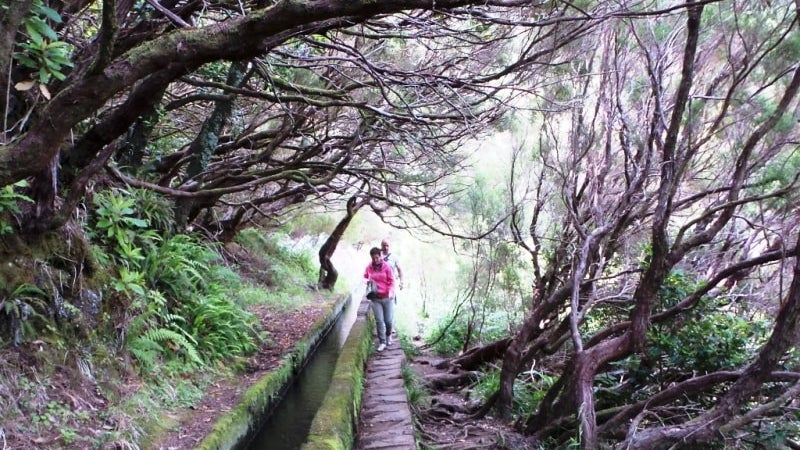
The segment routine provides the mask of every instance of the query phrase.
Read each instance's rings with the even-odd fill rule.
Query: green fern
[[[196,346],[183,334],[174,330],[165,328],[160,328],[146,330],[143,334],[131,340],[129,349],[133,355],[144,354],[148,359],[153,355],[147,353],[159,353],[166,355],[172,353],[179,354],[183,353],[187,357],[188,361],[199,366],[203,365],[202,359],[197,351]],[[153,358],[147,361],[151,364],[156,360]],[[162,344],[172,344],[172,347],[166,347]]]
[[[13,232],[13,227],[2,218],[4,212],[7,211],[14,215],[22,213],[18,203],[20,201],[29,203],[33,203],[33,200],[29,197],[16,192],[16,188],[23,188],[27,186],[27,182],[23,180],[14,184],[3,187],[0,191],[0,235],[8,234]]]
[[[172,234],[174,230],[174,213],[173,204],[166,198],[162,195],[151,190],[145,189],[134,189],[130,193],[136,199],[137,209],[137,214],[139,218],[147,221],[152,228],[164,232],[168,235]]]
[[[165,241],[156,251],[150,253],[145,263],[146,276],[151,287],[158,289],[171,298],[190,298],[205,290],[214,261],[219,260],[219,255],[211,246],[201,244],[195,237],[184,235],[177,235]]]
[[[160,356],[169,359],[175,356],[183,355],[191,365],[203,366],[203,360],[197,350],[197,342],[186,330],[187,319],[176,313],[170,311],[167,300],[160,291],[150,290],[135,302],[132,309],[136,314],[126,329],[127,336],[135,336],[128,339],[126,346],[128,350],[139,362],[142,369],[146,371],[152,369]],[[161,344],[171,344],[166,346]]]
[[[152,371],[155,367],[157,362],[164,353],[164,349],[158,342],[147,339],[136,338],[128,342],[127,348],[130,353],[138,362],[140,369],[144,372]]]
[[[187,315],[193,315],[191,330],[192,335],[198,340],[201,353],[211,360],[223,360],[230,357],[252,354],[257,348],[257,343],[260,337],[257,327],[258,323],[256,316],[246,311],[231,301],[221,296],[210,296],[197,303]]]
[[[148,255],[143,266],[148,292],[144,300],[135,304],[138,313],[128,330],[131,336],[147,336],[154,330],[166,329],[182,335],[204,362],[218,361],[253,353],[257,348],[259,334],[257,318],[225,295],[232,287],[242,284],[234,272],[219,270],[215,264],[221,257],[214,247],[200,242],[198,238],[186,235],[176,235],[162,242],[159,247]],[[134,344],[132,351],[155,352],[168,355],[167,350]],[[180,343],[170,341],[171,346],[182,349]],[[149,361],[153,357],[147,352],[141,357]]]
[[[17,345],[21,344],[27,340],[35,338],[37,329],[44,329],[51,321],[43,314],[49,309],[47,293],[35,285],[24,283],[15,288],[9,298],[0,299],[0,328],[4,328],[10,332],[13,342]],[[34,321],[39,321],[40,327],[34,326]]]

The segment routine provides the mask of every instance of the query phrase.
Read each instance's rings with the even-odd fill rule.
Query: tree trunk
[[[439,369],[445,369],[449,367],[456,367],[460,369],[469,371],[479,369],[488,362],[501,358],[512,341],[512,338],[504,338],[479,347],[472,348],[463,354],[457,357],[440,362],[435,367]]]
[[[530,358],[529,344],[534,340],[544,334],[549,325],[555,325],[554,315],[565,300],[569,298],[571,291],[570,287],[562,287],[556,291],[543,301],[536,302],[534,309],[515,336],[506,350],[501,369],[499,395],[495,405],[500,417],[510,417],[513,399],[513,386],[517,376]]]
[[[213,110],[203,124],[202,129],[189,147],[188,157],[189,161],[186,171],[186,181],[194,182],[193,178],[197,177],[206,169],[217,146],[220,134],[230,118],[235,101],[235,96],[230,95],[223,100],[216,101]],[[214,204],[216,199],[209,200],[205,199],[200,201],[188,198],[180,198],[176,200],[175,213],[175,220],[177,229],[183,229],[200,213],[199,209],[205,206]],[[237,88],[241,86],[246,77],[247,61],[239,61],[231,64],[227,76],[226,85]]]
[[[333,290],[338,277],[338,273],[330,259],[343,235],[357,211],[368,202],[364,201],[359,202],[356,197],[351,197],[348,201],[346,215],[339,223],[318,252],[320,265],[318,286],[322,289]]]
[[[128,173],[136,173],[142,166],[148,141],[157,122],[159,113],[155,108],[151,108],[151,110],[142,114],[135,122],[122,139],[116,150],[115,157],[119,165]],[[165,90],[152,97],[160,99],[164,96]]]

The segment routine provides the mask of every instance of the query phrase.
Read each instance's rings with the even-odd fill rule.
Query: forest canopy
[[[423,227],[477,246],[473,286],[522,298],[505,335],[488,340],[478,334],[465,336],[463,357],[453,359],[454,371],[498,361],[498,387],[473,412],[511,418],[532,444],[653,449],[697,445],[748,445],[767,427],[779,445],[797,447],[798,362],[795,354],[800,298],[797,238],[800,47],[797,3],[788,1],[590,2],[423,0],[379,1],[356,0],[207,2],[174,0],[10,0],[0,6],[0,105],[4,113],[0,147],[0,231],[4,266],[19,265],[22,241],[58,254],[31,259],[70,261],[70,270],[55,264],[68,281],[45,282],[31,269],[27,277],[0,271],[4,341],[20,341],[21,299],[41,313],[58,310],[58,301],[85,303],[89,290],[76,285],[106,264],[113,268],[104,283],[124,305],[137,299],[171,308],[180,286],[154,299],[153,254],[191,246],[189,238],[228,244],[245,229],[277,227],[308,207],[345,215],[340,227],[330,231],[337,240],[359,209],[366,208],[397,228]],[[471,174],[472,151],[493,152],[477,144],[500,132],[513,136],[513,152],[493,201]],[[333,240],[320,250],[320,285],[330,289],[337,279],[329,260],[337,245]],[[542,393],[527,411],[519,411],[521,380]],[[532,362],[549,362],[551,383],[523,376]],[[530,285],[512,287],[514,258],[529,268]],[[468,361],[470,342],[487,351]]]

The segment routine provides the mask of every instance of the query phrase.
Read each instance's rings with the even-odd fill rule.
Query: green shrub
[[[651,328],[648,334],[648,363],[660,366],[661,376],[669,377],[676,373],[705,373],[721,370],[729,370],[739,368],[749,360],[756,343],[763,339],[765,330],[752,320],[746,319],[726,309],[729,302],[723,297],[711,299],[703,298],[687,316],[678,316],[670,322],[657,325]],[[660,304],[658,310],[667,309],[675,305],[701,286],[682,271],[673,271],[665,280],[659,292]]]
[[[524,417],[529,415],[535,411],[542,399],[554,382],[555,378],[540,372],[532,372],[521,373],[514,383],[514,395],[512,407],[512,414],[517,417]],[[472,396],[484,402],[497,392],[499,391],[501,369],[498,367],[493,367],[486,371],[478,382],[471,390]]]
[[[290,229],[289,234],[295,237],[304,236],[315,236],[323,234],[329,234],[337,226],[337,220],[328,213],[316,213],[309,211],[308,213],[298,214],[285,228]]]
[[[467,333],[466,322],[460,319],[451,316],[445,318],[437,323],[433,328],[429,336],[426,340],[432,344],[432,350],[439,355],[455,355],[460,351]]]
[[[254,228],[250,228],[239,233],[235,241],[258,257],[268,262],[268,266],[264,269],[270,285],[279,290],[286,291],[291,294],[300,294],[307,286],[315,284],[318,275],[317,268],[308,253],[294,251],[281,244],[290,240],[288,236],[276,233],[270,234]]]
[[[439,355],[453,355],[461,350],[467,337],[468,330],[467,313],[462,311],[458,317],[453,317],[452,314],[441,319],[435,323],[427,337],[426,341],[432,344],[432,349]],[[471,346],[478,345],[482,342],[488,342],[506,337],[509,333],[508,328],[509,318],[505,311],[488,311],[482,316],[475,318],[472,327],[470,341]]]
[[[789,449],[786,445],[788,439],[796,440],[800,433],[800,413],[795,411],[782,416],[772,417],[770,416],[764,417],[747,425],[737,433],[740,437],[737,443],[748,442],[753,442],[758,444],[747,447],[738,444],[737,448],[770,449]]]
[[[653,360],[661,361],[662,365],[684,372],[708,373],[720,370],[731,370],[741,367],[751,356],[750,340],[759,338],[754,333],[755,329],[749,320],[724,312],[714,312],[685,322],[679,329],[655,330],[649,334],[648,356]]]

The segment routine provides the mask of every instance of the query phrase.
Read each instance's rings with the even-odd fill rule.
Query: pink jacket
[[[377,286],[378,296],[381,298],[387,298],[391,297],[394,289],[394,278],[391,266],[388,263],[381,261],[379,269],[374,268],[372,263],[369,263],[366,268],[364,274],[364,278],[373,280]]]

